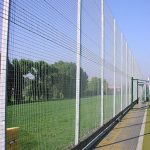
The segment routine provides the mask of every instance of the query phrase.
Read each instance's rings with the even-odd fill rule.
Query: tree
[[[11,101],[11,96],[13,92],[14,82],[14,68],[12,64],[10,62],[8,58],[7,61],[8,59],[7,64],[8,68],[7,77],[7,100],[9,104]]]
[[[57,78],[55,78],[56,80],[54,82],[55,90],[57,87],[57,92],[58,92],[57,94],[59,98],[73,98],[75,97],[76,81],[76,64],[71,62],[66,62],[60,61],[56,63],[53,66],[57,68],[58,70]],[[52,92],[56,93],[55,91]]]
[[[87,94],[88,95],[92,96],[96,95],[100,95],[101,89],[101,79],[96,77],[92,77],[91,80],[88,81]]]
[[[13,86],[14,92],[14,99],[16,102],[20,102],[23,98],[22,97],[23,81],[23,73],[21,71],[19,61],[16,59],[14,59],[12,63],[13,64],[14,74],[14,88]]]
[[[9,73],[13,78],[11,86],[9,84],[9,89],[14,89],[13,96],[14,94],[14,100],[18,102],[25,101],[34,101],[56,99],[71,98],[75,98],[76,84],[76,64],[71,62],[66,62],[60,61],[53,64],[48,64],[47,62],[43,61],[38,61],[34,62],[30,60],[20,59],[21,60],[14,59],[11,64],[9,70],[10,71],[12,72],[14,76],[13,76]],[[84,94],[85,92],[87,87],[88,79],[86,72],[85,73],[81,67],[81,89]],[[9,97],[11,97],[11,94],[9,94]]]
[[[89,80],[88,81],[86,93],[87,96],[92,96],[101,95],[101,78],[95,77],[93,77]],[[104,78],[103,84],[104,94],[106,94],[108,90],[108,83]]]

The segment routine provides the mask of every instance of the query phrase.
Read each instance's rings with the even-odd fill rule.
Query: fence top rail
[[[143,83],[144,82],[150,82],[150,81],[141,79],[134,79],[134,78],[131,80],[136,80]]]

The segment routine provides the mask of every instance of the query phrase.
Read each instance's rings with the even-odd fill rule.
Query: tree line
[[[19,103],[24,102],[41,101],[45,101],[57,99],[60,99],[75,98],[76,92],[76,64],[72,62],[68,62],[60,61],[56,62],[53,64],[48,64],[47,62],[43,61],[37,61],[35,62],[31,60],[22,59],[18,60],[19,59],[15,59],[10,63],[8,60],[7,87],[7,98],[9,103],[13,102],[17,102]],[[87,73],[81,68],[80,67],[81,87],[80,86],[81,93],[81,97],[100,95],[101,93],[101,78],[95,77],[89,79]],[[104,80],[104,94],[107,92],[108,88],[108,84],[106,80]]]

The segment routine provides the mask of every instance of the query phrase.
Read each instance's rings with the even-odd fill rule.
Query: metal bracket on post
[[[1,64],[0,75],[0,146],[1,150],[7,149],[6,148],[6,125],[5,121],[6,115],[6,108],[7,90],[7,83],[6,85],[7,79],[7,66],[8,52],[9,34],[9,14],[10,4],[10,0],[4,0],[3,3],[3,9],[2,26],[2,30],[1,47],[1,59],[0,66]]]
[[[76,146],[79,142],[80,130],[80,63],[81,59],[80,61],[81,53],[81,0],[78,0],[77,9],[77,58],[76,62],[77,60],[76,65],[76,111],[75,126],[75,144]]]
[[[101,63],[102,61],[101,66],[101,126],[103,125],[104,117],[104,113],[103,106],[104,102],[103,104],[104,98],[104,82],[103,84],[104,80],[104,0],[101,0],[101,31],[102,29],[101,34]]]

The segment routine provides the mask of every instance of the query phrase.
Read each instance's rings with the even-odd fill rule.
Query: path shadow
[[[130,110],[130,114],[140,112],[146,112],[144,111],[148,108],[143,108],[141,109],[139,108],[134,110],[132,109]]]
[[[132,117],[123,118],[122,121],[130,119],[139,118],[143,118],[145,116],[143,115],[140,116]],[[149,116],[150,116],[150,115],[146,115]]]
[[[142,109],[149,108],[149,106],[145,104],[145,106],[142,106],[138,108],[134,107],[133,106],[132,110],[136,109],[134,110],[138,109]]]
[[[150,121],[149,121],[142,123],[134,124],[127,126],[120,127],[116,128],[113,128],[117,130],[118,129],[127,128],[140,125],[145,124],[150,124]]]
[[[96,146],[94,149],[100,148],[113,145],[116,144],[130,140],[141,137],[142,136],[149,135],[150,133],[146,133],[146,134],[141,135],[129,138],[122,140],[118,141],[108,144],[107,144],[100,146]]]

